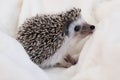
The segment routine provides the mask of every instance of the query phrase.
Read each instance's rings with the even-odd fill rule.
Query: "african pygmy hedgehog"
[[[72,43],[74,43],[76,44],[88,35],[92,33],[95,27],[94,26],[89,24],[83,20],[81,14],[80,15],[81,9],[77,8],[73,8],[69,10],[68,11],[57,14],[47,15],[37,15],[34,17],[27,19],[22,25],[18,32],[17,39],[23,46],[30,57],[31,60],[42,68],[45,68],[55,66],[59,66],[68,67],[75,63],[74,59],[69,55],[69,50],[73,48],[73,46],[75,50],[75,46],[72,45]]]

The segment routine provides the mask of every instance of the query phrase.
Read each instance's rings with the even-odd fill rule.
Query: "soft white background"
[[[120,27],[120,1],[118,0],[0,0],[0,80],[53,80],[120,80]],[[82,10],[82,14],[85,20],[92,24],[96,24],[96,30],[94,33],[86,43],[82,51],[81,51],[79,60],[78,64],[67,69],[65,69],[55,68],[43,71],[42,69],[38,68],[35,64],[30,61],[28,56],[21,45],[13,38],[15,38],[17,29],[19,25],[23,23],[26,18],[36,15],[37,13],[42,14],[48,14],[57,13],[68,9],[72,7],[80,7]]]

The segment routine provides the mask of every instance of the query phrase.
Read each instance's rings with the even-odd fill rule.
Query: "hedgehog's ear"
[[[64,28],[65,34],[65,35],[69,36],[69,27],[72,21],[67,21],[65,24]]]
[[[80,13],[82,11],[80,8]]]

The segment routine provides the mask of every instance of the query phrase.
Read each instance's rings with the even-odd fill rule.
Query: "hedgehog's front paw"
[[[55,67],[62,67],[67,68],[71,66],[76,64],[77,62],[73,57],[68,54],[63,60],[55,65]]]
[[[68,54],[66,57],[67,58],[64,58],[65,61],[72,64],[73,65],[75,65],[77,63],[77,59],[76,61],[72,56]]]

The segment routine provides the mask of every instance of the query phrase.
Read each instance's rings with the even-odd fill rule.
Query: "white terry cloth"
[[[23,48],[20,43],[19,43],[14,39],[1,32],[0,33],[0,80],[35,80],[39,79],[44,80],[49,80],[49,79],[44,72],[44,71],[37,66],[32,62],[30,60],[27,54]]]
[[[120,68],[119,70],[120,64],[120,30],[120,1],[118,0],[0,0],[0,8],[1,12],[0,19],[0,63],[0,80],[27,80],[25,79],[34,80],[48,80],[48,76],[50,80],[120,80],[119,73],[120,75]],[[79,60],[77,64],[66,69],[60,68],[56,68],[45,70],[44,71],[39,68],[33,63],[30,60],[28,56],[22,46],[14,39],[9,36],[15,37],[18,26],[22,24],[26,18],[33,16],[37,14],[51,14],[60,12],[68,9],[72,7],[76,7],[80,7],[82,10],[82,15],[85,20],[92,24],[96,24],[96,29],[93,35],[88,40],[80,53],[80,55]]]
[[[22,0],[0,0],[0,29],[3,33],[4,32],[13,37],[15,37],[16,33],[16,28],[18,27],[16,27],[18,24],[20,11],[21,9]]]

